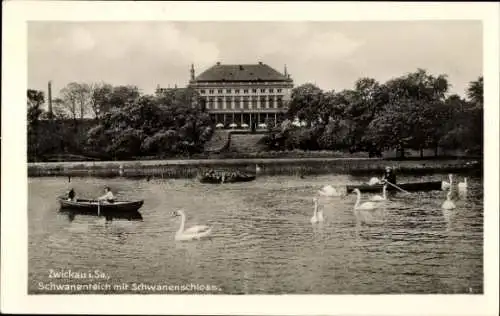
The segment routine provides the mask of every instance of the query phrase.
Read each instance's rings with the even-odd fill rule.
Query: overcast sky
[[[70,82],[107,82],[114,85],[125,84],[137,85],[144,93],[152,93],[158,83],[163,87],[178,85],[185,86],[189,79],[189,69],[192,62],[197,75],[218,61],[224,64],[253,63],[261,61],[282,72],[285,64],[296,86],[310,81],[325,90],[339,90],[352,88],[355,81],[361,77],[371,77],[383,82],[391,78],[422,68],[433,74],[447,74],[452,85],[451,92],[463,95],[467,84],[482,74],[482,26],[480,22],[468,21],[404,21],[400,22],[181,22],[177,23],[157,22],[30,22],[28,28],[28,88],[46,90],[48,80],[53,80],[53,93],[56,97],[60,89]]]

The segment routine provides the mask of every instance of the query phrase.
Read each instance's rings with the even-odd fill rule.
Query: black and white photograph
[[[21,74],[19,87],[3,74],[3,92],[15,86],[17,105],[2,99],[3,122],[2,175],[2,266],[21,269],[16,291],[26,301],[96,298],[138,305],[142,299],[173,302],[158,311],[179,313],[194,298],[217,306],[194,312],[294,314],[399,314],[408,313],[490,315],[498,313],[498,37],[498,20],[487,13],[500,7],[495,3],[442,5],[442,19],[432,7],[419,6],[411,20],[411,5],[380,3],[386,15],[399,8],[405,18],[384,18],[372,10],[377,4],[357,3],[358,9],[366,5],[364,18],[347,18],[345,14],[359,12],[341,7],[334,13],[335,3],[316,3],[300,15],[299,3],[211,3],[154,3],[93,4],[76,2],[71,11],[52,5],[56,19],[36,11],[23,20],[24,53],[12,57],[24,63],[24,68],[6,67]],[[359,311],[364,302],[356,297],[448,297],[456,301],[471,299],[472,308],[451,313],[450,306],[432,308],[423,304],[391,311],[388,299],[383,309]],[[15,119],[4,108],[17,107],[20,128],[17,142],[6,136]],[[5,249],[26,253],[15,262],[6,263]],[[294,313],[293,305],[309,298],[321,297],[323,308],[303,301]],[[263,298],[279,305],[268,309],[256,301],[243,300]],[[4,242],[4,235],[24,235],[14,244]],[[14,277],[2,271],[2,296],[8,296],[3,284]],[[15,221],[4,218],[6,212],[17,213]],[[7,143],[17,143],[19,150],[8,151]],[[124,312],[114,302],[112,313]],[[259,18],[259,11],[267,6],[269,10]],[[17,162],[20,174],[10,169]],[[144,313],[134,305],[129,311]],[[342,307],[332,306],[345,298]]]

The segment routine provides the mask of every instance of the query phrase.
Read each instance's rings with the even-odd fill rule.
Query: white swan
[[[453,181],[452,174],[449,174],[449,182],[445,181],[442,181],[442,184],[441,189],[444,190],[450,189],[452,187]]]
[[[211,227],[204,225],[198,225],[191,227],[187,229],[184,229],[186,218],[186,216],[183,210],[177,210],[172,213],[172,216],[181,216],[181,224],[179,229],[175,235],[175,240],[188,240],[199,239],[208,236],[211,232]]]
[[[387,199],[387,194],[386,189],[387,191],[387,185],[384,185],[383,188],[383,194],[382,196],[378,195],[376,195],[370,198],[371,201],[386,201]]]
[[[261,170],[260,166],[256,164],[255,169],[256,174],[261,172]]]
[[[357,199],[355,204],[354,209],[361,210],[375,209],[377,206],[377,204],[373,202],[365,202],[361,204],[360,203],[361,198],[361,194],[360,190],[356,188],[354,191],[357,195]]]
[[[450,190],[447,194],[447,199],[443,202],[442,207],[442,208],[446,210],[455,209],[456,207],[454,203],[451,199],[451,195],[452,193]]]
[[[464,194],[467,193],[467,186],[468,188],[467,181],[467,177],[464,177],[464,181],[459,183],[458,184],[458,190],[460,194]]]
[[[314,223],[323,222],[324,220],[322,211],[318,211],[318,198],[314,197],[316,198],[313,198],[314,207],[314,211],[313,216],[310,221],[314,224]]]
[[[318,192],[319,195],[324,196],[341,196],[341,193],[334,188],[334,187],[330,185],[326,185],[328,186],[325,186],[320,190]]]
[[[371,185],[379,184],[380,182],[380,180],[376,177],[372,177],[368,183],[371,187]]]

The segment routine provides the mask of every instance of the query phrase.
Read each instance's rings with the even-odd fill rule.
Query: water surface
[[[28,285],[29,293],[61,294],[74,293],[198,293],[203,290],[199,285],[210,286],[209,294],[361,294],[394,293],[483,293],[483,195],[482,178],[469,178],[469,194],[454,201],[458,207],[450,212],[440,209],[447,193],[439,191],[395,195],[389,203],[374,211],[353,212],[356,196],[352,194],[344,198],[320,198],[320,206],[325,216],[325,223],[313,225],[309,221],[313,212],[312,196],[325,184],[342,185],[362,182],[369,179],[344,175],[324,175],[302,179],[290,176],[260,177],[255,182],[219,185],[203,184],[191,179],[159,180],[141,180],[85,178],[72,178],[71,183],[65,178],[29,178],[29,272]],[[93,197],[100,195],[104,185],[110,185],[117,196],[128,199],[144,199],[144,205],[140,210],[142,220],[115,219],[108,221],[101,217],[78,214],[72,217],[60,212],[56,197],[73,187],[80,196]],[[180,217],[171,217],[171,211],[182,208],[187,214],[187,225],[204,224],[213,226],[212,237],[206,240],[187,242],[174,241],[174,236],[180,224]],[[398,177],[399,182],[446,179],[446,174],[421,177]],[[55,285],[100,284],[101,288],[77,290],[64,288],[57,290]],[[67,272],[62,278],[54,278],[55,273]],[[180,285],[192,285],[190,289],[180,289]],[[178,286],[170,291],[166,285]],[[371,195],[363,194],[364,201]],[[141,289],[139,284],[150,285]]]

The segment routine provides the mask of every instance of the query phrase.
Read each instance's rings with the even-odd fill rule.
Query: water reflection
[[[89,210],[89,211],[77,209],[71,209],[65,208],[59,210],[59,214],[66,215],[69,222],[73,222],[77,215],[85,216],[98,217],[103,217],[108,222],[112,221],[115,219],[125,219],[131,221],[142,221],[143,219],[142,214],[138,211],[128,212],[112,211],[108,211],[101,213],[103,214],[98,214],[94,211]]]

